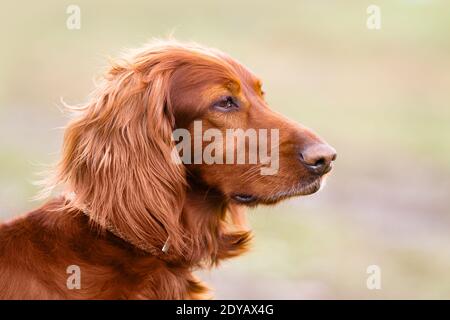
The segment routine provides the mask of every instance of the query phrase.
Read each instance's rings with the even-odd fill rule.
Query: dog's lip
[[[321,177],[312,181],[305,183],[300,184],[288,191],[284,191],[278,192],[268,197],[263,198],[262,201],[267,204],[272,204],[277,203],[285,199],[292,198],[290,197],[305,196],[310,195],[320,190],[321,184]]]
[[[251,203],[256,201],[257,199],[257,197],[253,195],[247,194],[235,194],[231,197],[236,201],[240,203]]]
[[[243,204],[254,205],[260,203],[265,203],[270,204],[278,202],[284,199],[293,197],[298,196],[304,196],[309,195],[315,193],[320,190],[323,182],[323,179],[320,177],[308,182],[304,182],[300,184],[294,188],[288,191],[283,191],[267,196],[259,197],[254,195],[241,193],[232,194],[231,198],[238,203]]]
[[[317,178],[310,182],[302,185],[298,188],[298,191],[293,193],[294,197],[296,195],[309,195],[314,193],[320,190],[322,183],[322,177],[318,178]]]

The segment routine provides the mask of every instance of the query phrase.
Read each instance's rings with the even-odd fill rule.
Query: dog
[[[195,44],[183,44],[171,40],[154,42],[140,49],[128,52],[114,61],[86,104],[71,108],[75,115],[65,130],[61,159],[49,181],[50,188],[62,189],[40,208],[0,225],[0,299],[200,299],[209,297],[208,287],[193,275],[193,271],[218,265],[223,260],[240,255],[248,249],[252,234],[245,220],[245,207],[263,204],[273,204],[290,197],[310,194],[319,190],[336,157],[336,151],[309,129],[271,110],[265,100],[261,81],[247,68],[222,52]],[[269,146],[269,150],[277,152],[277,165],[271,175],[260,171],[267,163],[232,163],[221,161],[206,163],[185,149],[182,153],[172,132],[179,129],[192,134],[191,139],[198,139],[193,127],[200,121],[203,131],[210,129],[218,136],[230,129],[251,130],[268,133],[277,138]],[[229,154],[236,152],[238,146],[225,144],[225,140],[213,143],[216,159],[221,159],[220,149]],[[246,139],[243,145],[246,151],[250,146]],[[203,139],[199,144],[204,148],[206,143]]]

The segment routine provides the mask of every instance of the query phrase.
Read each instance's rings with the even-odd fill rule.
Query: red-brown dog
[[[271,204],[289,197],[309,194],[318,190],[336,155],[334,150],[311,131],[271,110],[265,102],[260,80],[242,65],[221,52],[194,45],[183,45],[172,42],[162,42],[146,47],[115,62],[89,102],[76,110],[80,114],[66,128],[62,157],[52,184],[64,186],[64,195],[50,201],[40,208],[22,217],[0,226],[0,299],[184,299],[204,297],[208,289],[191,274],[194,269],[214,265],[224,259],[239,255],[246,250],[251,234],[245,226],[244,205]],[[196,140],[195,123],[201,121],[203,131],[214,128],[214,133],[226,135],[229,129],[253,130],[276,135],[277,140],[271,140],[270,150],[277,153],[277,170],[271,174],[261,174],[262,163],[198,162],[180,164],[173,152],[176,142],[173,136],[174,129],[185,129]],[[237,146],[223,143],[224,153],[234,153]],[[222,158],[216,148],[214,157]]]

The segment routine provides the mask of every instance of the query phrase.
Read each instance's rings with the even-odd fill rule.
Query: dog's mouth
[[[299,186],[292,191],[292,196],[296,196],[309,195],[315,193],[321,189],[322,183],[324,181],[324,177],[319,177],[309,182],[300,184]]]
[[[248,204],[253,203],[257,201],[258,197],[248,194],[236,194],[232,196],[232,199],[239,203],[246,204]]]
[[[324,182],[322,176],[311,181],[299,183],[299,184],[285,191],[279,191],[269,195],[263,196],[258,196],[251,194],[238,193],[231,196],[231,198],[238,203],[248,205],[255,205],[260,203],[265,204],[273,204],[285,199],[292,197],[299,196],[303,196],[312,194],[320,190]]]

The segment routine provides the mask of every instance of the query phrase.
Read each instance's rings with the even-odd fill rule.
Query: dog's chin
[[[294,197],[299,196],[303,196],[310,195],[319,191],[324,188],[325,182],[325,177],[319,177],[309,181],[300,183],[288,189],[276,192],[272,194],[262,196],[258,195],[243,193],[237,193],[232,195],[231,198],[233,201],[243,205],[254,206],[260,204],[275,204],[283,200]]]

